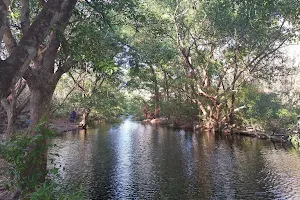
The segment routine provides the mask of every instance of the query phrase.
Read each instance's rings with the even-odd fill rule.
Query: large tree
[[[229,0],[221,1],[156,1],[144,1],[140,11],[146,22],[129,32],[136,42],[129,42],[130,48],[137,52],[139,61],[135,64],[149,65],[158,69],[160,65],[165,67],[169,65],[178,70],[174,72],[170,79],[182,84],[177,86],[178,94],[175,90],[173,95],[178,95],[197,104],[205,127],[213,128],[225,123],[234,124],[234,113],[245,107],[236,107],[236,98],[241,88],[250,83],[264,79],[274,80],[274,76],[286,72],[285,59],[280,49],[296,36],[295,25],[291,26],[291,22],[295,23],[299,11],[290,7],[293,1],[233,1]],[[164,63],[160,59],[169,53],[168,47],[177,51],[177,55],[173,54],[173,58]],[[160,50],[167,46],[165,55]],[[161,71],[166,75],[166,69]],[[158,82],[153,79],[153,83]],[[169,95],[173,93],[168,91]]]
[[[37,134],[33,128],[41,118],[43,114],[47,114],[49,104],[56,84],[51,83],[57,81],[62,73],[60,68],[56,71],[55,76],[46,77],[41,75],[51,73],[52,68],[54,74],[54,64],[61,41],[59,34],[63,34],[65,28],[71,16],[73,10],[78,0],[70,0],[60,1],[50,0],[46,2],[41,1],[41,9],[37,14],[30,12],[32,7],[29,4],[29,0],[23,0],[16,2],[12,2],[11,7],[21,5],[20,16],[19,21],[13,21],[17,19],[4,20],[6,21],[1,25],[6,27],[3,38],[8,56],[5,60],[1,60],[0,71],[0,97],[5,98],[10,94],[15,93],[15,84],[20,78],[25,77],[29,86],[31,93],[31,134]],[[37,182],[42,182],[45,180],[47,159],[47,147],[43,152],[39,152],[32,161],[31,156],[27,156],[24,161],[28,167],[21,173],[24,180],[28,177],[36,177]],[[42,139],[37,141],[28,148],[29,154],[33,154],[38,146],[46,144],[46,140]],[[8,116],[10,121],[15,120],[14,115],[14,110],[12,110],[12,116]],[[19,30],[13,30],[12,28],[15,23],[19,26]],[[27,187],[30,192],[34,186],[28,188],[25,184],[23,189]],[[13,9],[10,9],[11,14],[13,14]],[[12,94],[12,99],[17,97]],[[46,82],[50,85],[42,84]],[[42,81],[38,78],[44,78]],[[30,19],[34,19],[32,23]],[[49,82],[49,78],[52,82]]]
[[[3,98],[10,94],[10,89],[18,79],[22,77],[24,73],[28,68],[32,60],[36,55],[41,44],[49,33],[50,27],[56,27],[63,21],[68,21],[69,16],[65,14],[73,10],[75,3],[76,5],[77,0],[50,0],[43,4],[42,10],[38,13],[29,27],[27,27],[28,23],[20,23],[23,28],[27,30],[21,38],[17,45],[11,51],[10,55],[4,60],[0,60],[0,97]],[[5,4],[6,6],[2,6],[3,22],[1,19],[1,26],[0,30],[4,30],[7,26],[7,15],[9,7],[6,0],[6,4],[2,1],[1,1],[3,5]],[[23,8],[30,2],[23,0]],[[1,36],[1,41],[3,40],[2,33]]]
[[[243,1],[165,1],[161,2],[156,2],[166,9],[160,9],[161,14],[170,18],[169,35],[177,43],[176,47],[181,58],[182,69],[190,80],[189,86],[184,88],[185,91],[191,94],[193,101],[198,104],[205,126],[209,128],[217,127],[222,123],[228,122],[233,123],[235,107],[235,97],[239,89],[244,85],[255,78],[281,70],[280,56],[278,51],[287,41],[293,37],[291,30],[286,26],[284,17],[278,11],[279,6],[275,6],[273,2],[257,1],[253,2]],[[154,12],[158,9],[156,4],[152,4]]]

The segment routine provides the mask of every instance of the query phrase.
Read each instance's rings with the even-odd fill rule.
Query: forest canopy
[[[69,0],[61,1],[38,2],[26,0],[18,1],[2,1],[1,13],[2,19],[0,35],[2,39],[1,54],[1,90],[3,117],[7,123],[4,128],[8,137],[12,134],[20,115],[27,110],[31,122],[29,129],[32,130],[42,116],[49,118],[65,114],[74,108],[81,112],[91,112],[93,117],[106,119],[128,113],[151,118],[165,117],[183,121],[191,119],[203,123],[206,127],[211,128],[225,124],[242,124],[253,120],[258,123],[270,119],[259,119],[260,113],[249,114],[259,103],[261,95],[271,95],[281,107],[272,111],[272,118],[279,118],[280,109],[287,109],[296,116],[298,90],[293,85],[297,79],[297,66],[286,52],[287,46],[298,43],[299,13],[299,1],[267,1],[263,0],[249,1],[196,1],[190,0],[178,1],[157,1],[153,0],[141,1],[74,1]],[[250,102],[245,98],[245,94],[256,100]]]

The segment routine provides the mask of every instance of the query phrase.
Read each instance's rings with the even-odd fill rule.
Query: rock
[[[160,124],[160,119],[153,119],[149,122],[152,124]]]

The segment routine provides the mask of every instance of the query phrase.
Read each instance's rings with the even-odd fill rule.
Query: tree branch
[[[0,0],[0,41],[2,41],[3,35],[6,25],[7,18],[9,6],[10,4],[10,0]]]
[[[53,75],[53,81],[56,81],[57,82],[63,74],[69,71],[72,67],[73,66],[78,63],[75,61],[70,57],[69,56],[62,66],[57,69],[57,70]]]
[[[21,3],[22,7],[21,5],[21,28],[23,35],[27,32],[30,26],[29,9],[29,0],[22,0]]]
[[[12,33],[10,27],[8,23],[8,20],[7,22],[4,33],[3,38],[3,39],[6,49],[9,53],[10,54],[12,53],[14,48],[17,46],[17,42]]]
[[[25,34],[21,39],[18,45],[12,52],[10,56],[4,61],[0,61],[0,98],[8,94],[8,91],[12,84],[13,79],[18,73],[18,76],[22,76],[28,67],[31,60],[35,55],[37,51],[37,49],[48,33],[49,29],[51,25],[55,27],[61,20],[64,16],[64,12],[68,12],[68,9],[73,9],[77,1],[78,0],[49,0],[43,8]],[[29,63],[26,66],[25,63]],[[4,22],[6,23],[6,19]]]

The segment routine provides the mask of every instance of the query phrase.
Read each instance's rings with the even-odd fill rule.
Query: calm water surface
[[[56,144],[57,148],[51,149],[49,153],[59,153],[60,157],[56,158],[63,185],[67,188],[77,188],[81,185],[87,193],[87,199],[300,199],[300,155],[296,149],[286,149],[269,141],[258,140],[253,138],[221,137],[206,133],[192,133],[171,130],[164,128],[139,124],[128,119],[117,125],[102,125],[95,129],[91,129],[86,132],[79,132],[67,133],[54,139],[52,143]]]

